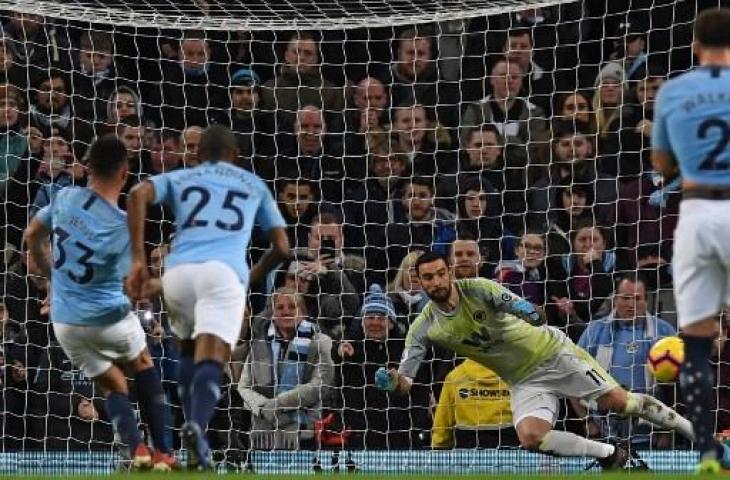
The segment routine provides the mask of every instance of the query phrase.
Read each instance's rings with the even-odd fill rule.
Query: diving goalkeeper
[[[562,397],[573,397],[589,402],[596,401],[599,408],[630,416],[638,416],[665,429],[674,429],[692,441],[695,436],[690,422],[651,396],[626,391],[588,354],[557,329],[542,325],[542,319],[531,303],[515,295],[497,283],[484,279],[454,280],[446,258],[432,252],[421,256],[414,265],[423,290],[431,300],[411,326],[406,339],[406,347],[398,370],[381,368],[375,373],[375,384],[380,389],[407,394],[432,341],[461,355],[476,361],[493,370],[511,386],[513,419],[521,445],[527,449],[557,456],[584,456],[596,458],[604,469],[622,468],[629,459],[629,451],[622,446],[593,441],[568,432],[552,430],[558,411],[558,400]]]

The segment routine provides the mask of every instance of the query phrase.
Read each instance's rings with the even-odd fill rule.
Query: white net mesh
[[[0,1],[0,7],[31,14],[43,14],[51,17],[80,21],[91,21],[122,26],[218,30],[226,31],[285,30],[299,29],[328,30],[369,27],[387,27],[498,14],[527,7],[540,7],[566,3],[570,1],[450,0],[425,2],[370,0],[354,0],[350,1],[332,0],[324,1],[300,0],[259,1],[251,2],[194,0],[180,2],[171,0],[165,1],[141,2],[87,1],[79,0],[63,3],[28,0]]]
[[[260,471],[290,471],[349,464],[369,471],[491,471],[578,470],[584,463],[548,461],[510,449],[519,445],[510,423],[509,392],[493,373],[434,349],[415,381],[414,394],[401,398],[378,391],[372,382],[376,368],[399,364],[407,330],[425,303],[410,269],[420,249],[434,248],[452,256],[457,276],[494,278],[544,310],[549,323],[583,344],[628,389],[651,392],[682,408],[673,385],[655,385],[643,368],[652,341],[677,331],[671,272],[672,243],[680,199],[676,186],[659,184],[648,161],[654,94],[666,77],[692,67],[691,26],[698,10],[722,3],[659,0],[626,2],[418,1],[65,1],[0,0],[3,27],[0,54],[0,160],[4,253],[3,296],[2,452],[21,452],[20,457],[0,453],[0,472],[62,472],[78,461],[82,472],[108,471],[114,463],[114,439],[97,390],[69,363],[55,340],[43,304],[46,285],[24,258],[22,232],[32,215],[66,185],[85,183],[82,156],[94,136],[115,131],[129,149],[130,186],[150,175],[195,165],[201,129],[213,122],[230,126],[240,141],[243,165],[267,180],[287,221],[296,260],[251,292],[252,321],[234,355],[223,400],[211,425],[211,446],[233,466],[248,462]],[[629,439],[656,469],[685,470],[693,467],[689,446],[679,438],[594,411],[591,435]],[[166,387],[169,434],[177,447],[181,414],[176,389],[178,356],[162,299],[139,306]],[[588,324],[612,313],[617,275],[639,271],[646,291],[632,302],[634,322],[605,346],[583,336]],[[284,342],[270,326],[277,316],[271,292],[285,285],[304,297],[303,317],[323,333],[314,335],[301,327],[298,342]],[[159,208],[146,226],[153,273],[167,252],[173,225],[169,213]],[[717,362],[719,383],[712,407],[717,409],[717,432],[729,429],[727,348]],[[278,428],[248,411],[263,396],[298,401],[280,415]],[[562,406],[557,426],[583,434],[586,424],[567,403]],[[433,448],[466,448],[459,452],[410,452],[406,462],[382,452]],[[390,322],[361,321],[368,311],[393,313]],[[255,261],[267,245],[256,232],[249,255]],[[272,371],[294,378],[294,385],[275,383]],[[350,453],[321,455],[313,466],[311,449]],[[276,447],[299,452],[263,452]]]

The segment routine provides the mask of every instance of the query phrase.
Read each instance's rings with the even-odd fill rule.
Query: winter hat
[[[231,87],[244,86],[248,86],[255,87],[260,85],[260,78],[256,72],[251,69],[247,68],[241,68],[234,73],[231,78]]]
[[[362,308],[361,309],[361,316],[364,317],[370,314],[383,314],[391,319],[395,319],[396,315],[393,304],[389,297],[384,293],[379,285],[375,284],[370,287],[368,292],[365,296]]]
[[[609,62],[603,66],[596,78],[595,83],[595,87],[597,87],[602,83],[609,79],[622,84],[625,79],[625,74],[624,70],[622,66],[619,62]]]

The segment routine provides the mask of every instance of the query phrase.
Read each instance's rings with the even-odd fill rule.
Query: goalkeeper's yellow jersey
[[[434,417],[431,445],[434,448],[453,448],[455,430],[496,430],[512,426],[511,393],[507,384],[492,371],[478,363],[471,360],[466,360],[446,376]]]
[[[458,305],[452,312],[441,312],[433,302],[429,302],[410,327],[406,340],[406,345],[398,373],[415,379],[419,368],[428,351],[431,342],[451,350],[463,357],[471,359],[494,371],[497,375],[510,384],[514,384],[526,377],[539,365],[556,354],[568,339],[558,330],[539,324],[540,318],[532,305],[499,284],[490,280],[478,278],[457,280],[454,285],[458,292]]]

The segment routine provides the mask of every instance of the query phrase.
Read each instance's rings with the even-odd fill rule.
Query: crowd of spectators
[[[488,369],[435,348],[407,398],[380,391],[372,383],[375,369],[399,363],[409,326],[426,303],[412,264],[428,248],[450,255],[456,278],[484,277],[497,280],[545,311],[548,324],[561,329],[591,353],[629,390],[658,389],[644,371],[651,342],[677,331],[671,287],[672,240],[681,195],[677,182],[664,183],[648,162],[654,100],[660,84],[692,64],[689,29],[696,2],[663,1],[581,2],[416,27],[371,30],[343,41],[327,31],[248,35],[196,32],[137,33],[11,12],[3,14],[0,35],[0,224],[3,236],[0,374],[3,450],[109,449],[114,439],[97,391],[65,358],[48,325],[47,285],[25,252],[21,234],[31,217],[64,187],[85,184],[84,151],[102,133],[115,132],[127,148],[130,174],[126,190],[151,175],[196,166],[201,131],[210,124],[228,125],[239,139],[242,165],[267,181],[287,222],[293,259],[251,291],[247,320],[227,376],[228,386],[213,424],[213,445],[231,459],[246,449],[342,447],[388,449],[516,446],[506,385]],[[163,300],[137,305],[163,379],[170,427],[180,426],[181,412],[176,387],[176,345],[171,339]],[[675,441],[578,405],[566,405],[562,425],[596,436],[627,436],[668,448]],[[163,274],[162,260],[174,243],[170,213],[159,207],[146,227],[153,276]],[[719,387],[719,430],[730,427],[728,391]],[[255,231],[249,255],[252,262],[263,252],[267,240]],[[721,378],[728,377],[728,350],[720,342]]]

